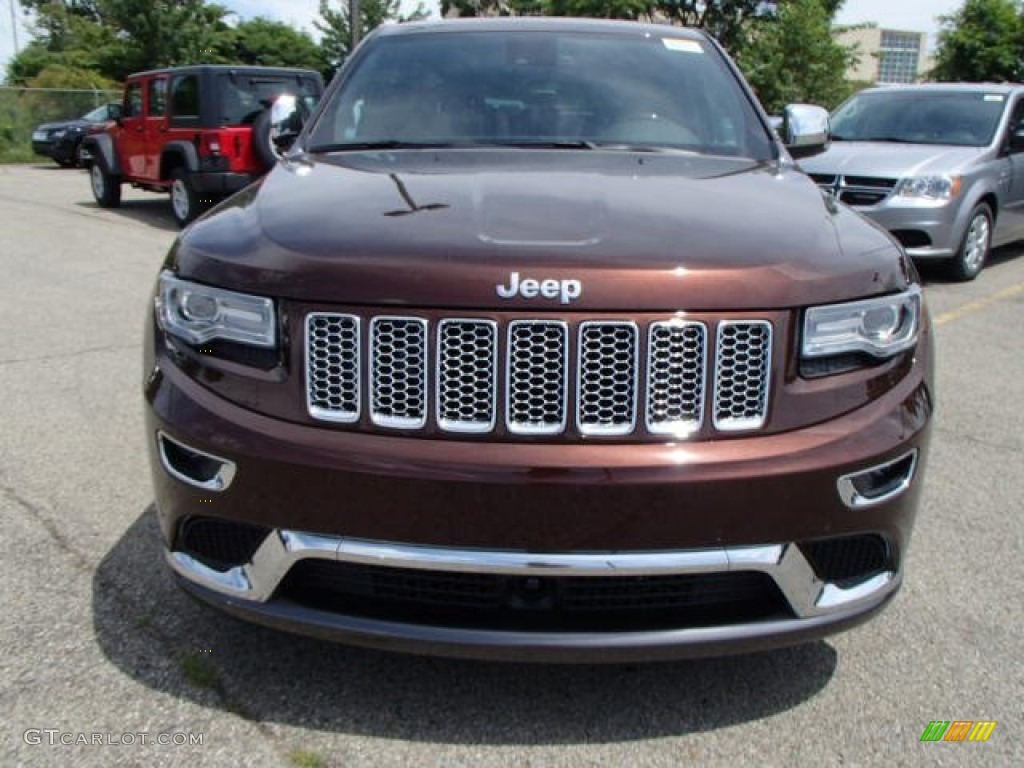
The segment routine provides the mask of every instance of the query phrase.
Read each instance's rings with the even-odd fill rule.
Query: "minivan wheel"
[[[188,179],[185,169],[178,167],[171,173],[172,183],[170,191],[173,214],[179,226],[184,227],[196,218],[200,212],[200,202]]]
[[[992,215],[988,206],[980,203],[972,211],[958,253],[949,263],[950,276],[959,281],[971,281],[980,273],[986,262],[991,248],[992,228]]]
[[[120,179],[108,173],[103,157],[96,157],[90,168],[90,182],[94,197],[99,206],[106,208],[114,208],[119,206],[121,201],[121,186]]]

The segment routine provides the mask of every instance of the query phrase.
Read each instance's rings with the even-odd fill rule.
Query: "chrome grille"
[[[649,329],[648,350],[647,413],[646,425],[649,432],[659,434],[684,434],[693,432],[700,428],[703,418],[706,358],[706,327],[700,322],[666,321],[652,323]]]
[[[314,313],[307,317],[306,349],[307,363],[307,395],[309,411],[314,418],[345,423],[355,422],[359,418],[360,404],[359,351],[360,347],[359,318],[353,315]]]
[[[456,433],[491,434],[501,422],[510,435],[549,436],[576,429],[580,435],[617,436],[636,434],[638,421],[648,434],[684,437],[702,429],[707,420],[721,433],[763,428],[768,412],[773,326],[766,320],[720,320],[714,325],[694,319],[670,319],[639,323],[626,319],[596,319],[579,322],[572,337],[566,320],[524,319],[501,322],[485,318],[441,318],[433,327],[423,318],[383,315],[362,317],[344,313],[312,312],[306,319],[306,393],[309,415],[318,420],[345,423],[368,422],[383,428],[416,429],[427,427],[430,413],[436,429]]]
[[[760,428],[764,424],[767,410],[771,353],[771,325],[764,321],[723,321],[718,326],[717,349],[715,369],[714,426],[721,431],[736,431]]]
[[[566,428],[566,408],[565,399],[568,382],[568,328],[564,321],[519,320],[508,324],[506,424],[511,433],[540,435],[560,433]]]
[[[846,176],[831,174],[809,174],[823,191],[847,204],[855,206],[873,206],[885,200],[894,190],[898,180],[889,178]]]
[[[620,435],[631,433],[635,426],[637,375],[637,327],[632,322],[585,322],[580,325],[578,348],[578,406],[577,423],[582,434]]]
[[[489,432],[495,427],[497,364],[497,325],[493,321],[481,320],[445,319],[438,324],[437,385],[437,422],[442,429],[455,432]]]
[[[370,354],[372,370],[371,375],[371,406],[370,415],[373,422],[381,426],[400,428],[419,428],[425,425],[427,393],[426,320],[415,318],[382,316],[374,318],[371,325]]]

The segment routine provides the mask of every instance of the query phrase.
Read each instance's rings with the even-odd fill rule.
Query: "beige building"
[[[849,68],[846,74],[848,79],[880,84],[899,83],[912,83],[924,80],[933,63],[927,52],[927,34],[920,32],[884,29],[875,27],[843,30],[835,36],[842,45],[856,45],[858,58],[856,63]]]

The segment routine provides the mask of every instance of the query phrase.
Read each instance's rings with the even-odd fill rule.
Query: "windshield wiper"
[[[922,143],[920,142],[900,137],[892,136],[871,136],[868,137],[857,139],[861,141],[895,143]]]
[[[475,143],[471,146],[534,149],[584,149],[589,150],[594,149],[598,146],[593,142],[585,140],[496,140],[494,141],[484,141]]]
[[[310,148],[308,152],[365,151],[395,149],[431,149],[459,147],[465,145],[449,142],[416,142],[393,140],[383,140],[368,142],[345,142],[317,145]]]

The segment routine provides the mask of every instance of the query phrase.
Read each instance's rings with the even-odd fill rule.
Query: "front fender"
[[[110,135],[102,133],[89,135],[82,139],[82,149],[86,150],[91,153],[94,158],[101,157],[109,174],[113,176],[122,176],[122,170],[117,153],[115,150],[113,141]]]

